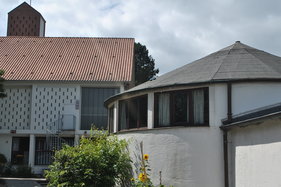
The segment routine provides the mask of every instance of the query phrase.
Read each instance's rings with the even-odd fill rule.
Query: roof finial
[[[240,41],[236,41],[235,43],[240,43]]]

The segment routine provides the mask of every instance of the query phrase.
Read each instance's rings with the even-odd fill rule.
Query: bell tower
[[[20,5],[8,13],[8,21],[7,32],[7,36],[35,36],[44,37],[45,35],[45,26],[46,22],[40,13],[28,4],[25,2]]]

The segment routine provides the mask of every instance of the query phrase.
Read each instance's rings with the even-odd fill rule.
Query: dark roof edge
[[[43,19],[46,24],[46,21],[42,15],[42,14],[29,4],[28,3],[24,1],[24,2],[19,5],[7,13],[9,14],[15,10],[20,7],[24,4],[26,4],[38,14],[42,17],[40,18],[43,18]]]
[[[205,84],[224,83],[233,82],[231,83],[242,82],[262,82],[260,81],[280,82],[281,80],[281,78],[275,78],[277,79],[271,78],[256,78],[254,79],[230,79],[214,80],[202,82],[197,82],[180,84],[164,85],[166,86],[151,87],[135,90],[129,91],[131,90],[126,91],[122,93],[117,94],[105,100],[104,105],[106,107],[112,102],[120,98],[125,96],[129,96],[133,95],[138,92],[152,91],[155,90],[165,88],[174,88],[184,86],[195,86]]]
[[[32,82],[37,83],[71,83],[75,84],[80,83],[92,83],[90,84],[97,83],[101,84],[122,83],[129,83],[133,81],[122,80],[110,81],[106,81],[90,80],[9,80],[5,79],[0,83],[4,85],[8,82],[11,83],[28,83]]]
[[[0,38],[15,38],[22,39],[31,38],[50,39],[122,39],[131,40],[135,40],[135,38],[131,37],[81,37],[77,36],[73,37],[67,36],[69,37],[65,36],[60,37],[56,36],[52,36],[54,37],[50,36],[43,37],[33,36],[0,36]]]
[[[220,128],[223,130],[228,130],[234,127],[239,126],[248,126],[254,123],[249,123],[252,122],[262,120],[267,118],[276,116],[281,114],[281,103],[276,104],[260,108],[250,111],[237,115],[232,119],[231,120],[223,119],[222,121],[223,125]]]

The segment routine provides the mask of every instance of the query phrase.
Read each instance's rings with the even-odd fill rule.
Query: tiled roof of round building
[[[156,80],[148,81],[124,92],[118,95],[128,94],[143,90],[147,90],[168,87],[186,85],[208,83],[222,82],[242,80],[281,80],[281,58],[263,51],[250,47],[238,41],[232,45],[222,49],[205,57],[185,65],[181,67],[156,78]],[[115,98],[119,95],[113,96],[110,100]]]
[[[186,65],[158,77],[154,80],[150,81],[133,88],[127,91],[140,90],[150,88],[163,87],[176,85],[200,83],[237,80],[244,80],[267,79],[281,79],[281,58],[277,56],[268,53],[251,47],[241,43],[242,42],[237,41],[232,45]]]

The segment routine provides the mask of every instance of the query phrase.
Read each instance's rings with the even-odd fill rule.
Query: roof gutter
[[[259,123],[259,121],[261,121],[267,118],[279,118],[281,114],[281,111],[277,112],[276,112],[262,116],[257,117],[249,119],[248,119],[241,121],[231,123],[223,125],[220,128],[223,130],[229,130],[234,127],[244,127],[248,126],[252,124]]]
[[[108,98],[104,103],[105,108],[106,107],[112,102],[126,96],[130,96],[133,95],[138,92],[143,92],[152,91],[165,88],[172,88],[184,86],[196,86],[206,84],[225,83],[229,83],[248,82],[269,81],[272,82],[281,82],[281,79],[279,78],[256,78],[254,79],[221,79],[205,81],[200,82],[184,83],[167,85],[154,87],[148,87],[140,89],[130,91],[130,90],[127,91],[113,96]]]

